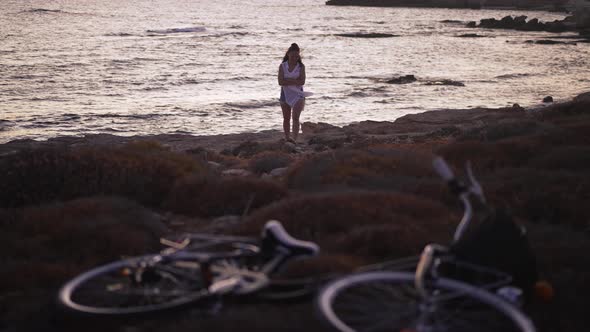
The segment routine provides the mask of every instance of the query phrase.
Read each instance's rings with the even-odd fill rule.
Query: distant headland
[[[338,5],[345,6],[349,5],[356,6],[372,6],[393,7],[397,6],[404,7],[424,7],[447,8],[488,8],[505,7],[529,9],[565,10],[572,2],[568,0],[327,0],[326,5]]]

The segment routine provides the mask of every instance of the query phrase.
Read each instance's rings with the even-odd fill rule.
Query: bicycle
[[[274,220],[265,223],[260,241],[254,238],[233,236],[204,234],[191,234],[184,237],[182,241],[162,239],[162,243],[168,247],[158,254],[129,258],[114,262],[86,271],[64,284],[58,294],[58,305],[72,313],[96,316],[123,316],[138,315],[163,311],[184,306],[198,302],[205,303],[207,299],[217,299],[223,296],[243,296],[251,294],[258,294],[270,289],[266,297],[272,299],[285,299],[309,293],[309,287],[304,283],[272,283],[270,277],[278,272],[288,262],[301,257],[317,255],[319,248],[315,243],[295,239],[288,234],[279,222]]]
[[[512,331],[535,332],[534,324],[518,307],[536,279],[536,264],[525,237],[524,229],[517,226],[507,214],[487,206],[482,187],[475,178],[468,163],[467,168],[468,184],[457,180],[446,162],[440,157],[435,159],[433,165],[436,171],[448,184],[452,192],[459,197],[464,207],[464,216],[456,229],[450,248],[435,243],[427,245],[420,256],[401,260],[406,267],[413,266],[407,271],[401,271],[396,264],[391,264],[390,271],[368,271],[347,275],[331,281],[320,290],[315,303],[320,317],[332,329],[343,332],[366,331],[432,332],[445,331]],[[474,202],[489,216],[469,234],[467,230],[474,214]],[[511,260],[495,251],[505,251],[515,256],[515,264],[505,263]],[[512,250],[496,249],[494,244],[510,245]],[[488,330],[483,324],[491,325]]]

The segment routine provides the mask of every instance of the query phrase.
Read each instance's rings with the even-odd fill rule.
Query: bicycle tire
[[[179,268],[172,266],[182,260],[173,257],[153,265],[154,274],[162,279],[149,284],[135,284],[125,271],[131,271],[141,268],[142,263],[159,256],[157,255],[149,255],[117,261],[88,270],[69,281],[58,291],[58,303],[64,308],[71,312],[81,314],[103,316],[119,316],[136,315],[161,311],[186,305],[212,296],[203,283],[199,284],[199,273],[191,273],[193,276],[192,280],[179,280],[183,278],[178,272],[175,276],[174,270]],[[192,262],[196,268],[199,262]]]
[[[535,327],[529,318],[518,309],[498,296],[463,282],[442,278],[427,283],[428,290],[436,292],[427,302],[421,298],[414,286],[415,274],[404,272],[367,272],[351,275],[332,281],[321,290],[316,302],[320,317],[335,330],[344,332],[365,331],[380,331],[379,327],[384,331],[413,331],[418,332],[427,331],[432,332],[439,331],[510,331],[535,332]],[[491,329],[485,330],[484,323],[492,324]]]

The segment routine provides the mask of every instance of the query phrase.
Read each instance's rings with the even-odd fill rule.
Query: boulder
[[[388,33],[363,33],[360,32],[356,33],[352,33],[336,34],[336,36],[344,37],[357,38],[383,38],[398,37],[399,35],[390,34]]]
[[[546,31],[550,32],[553,32],[557,33],[564,32],[568,30],[567,26],[561,21],[557,21],[557,20],[553,22],[549,22],[545,24],[546,30]]]
[[[551,96],[545,96],[547,97],[543,98],[543,103],[552,103],[553,101],[553,97]]]
[[[485,37],[484,35],[480,35],[472,33],[468,34],[464,34],[458,35],[458,37],[465,38],[478,38]]]
[[[262,176],[262,178],[275,178],[284,176],[287,173],[288,167],[280,167],[282,168],[278,168],[274,169],[268,173],[264,173]]]
[[[412,83],[418,80],[416,78],[414,75],[406,75],[404,76],[396,77],[391,79],[387,81],[387,83],[392,84],[405,84]]]
[[[484,28],[496,28],[498,27],[500,22],[494,18],[490,18],[488,19],[484,19],[480,20],[480,22],[479,27]]]
[[[499,24],[499,28],[506,29],[512,29],[516,27],[515,21],[513,17],[511,16],[506,16],[500,20]]]
[[[445,79],[441,80],[433,80],[425,83],[425,85],[437,85],[456,86],[465,86],[465,84],[461,82],[448,79]]]
[[[527,16],[523,15],[522,15],[514,18],[514,24],[518,27],[524,26],[527,22],[526,23]]]
[[[303,134],[312,134],[330,131],[334,130],[336,131],[341,130],[341,128],[330,124],[321,122],[317,123],[308,122],[304,122],[303,124],[302,122],[301,129]]]
[[[543,31],[545,30],[545,26],[542,22],[541,24],[537,18],[532,18],[534,19],[529,20],[525,25],[521,27],[522,30],[531,31]]]

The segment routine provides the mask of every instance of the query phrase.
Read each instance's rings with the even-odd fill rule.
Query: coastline
[[[558,108],[572,103],[590,93],[586,92],[567,100],[555,103],[542,103],[524,108],[516,104],[512,107],[496,108],[442,109],[406,115],[392,121],[380,121],[364,120],[340,127],[325,123],[303,122],[297,150],[287,147],[287,151],[306,153],[322,151],[331,147],[358,146],[369,141],[373,144],[382,143],[407,142],[420,141],[430,137],[450,138],[459,132],[471,130],[486,125],[520,120],[544,109]],[[0,157],[21,149],[52,146],[66,147],[89,146],[115,146],[137,141],[153,141],[159,143],[173,151],[183,152],[193,149],[205,149],[218,153],[227,152],[246,142],[256,142],[273,150],[281,150],[283,133],[279,130],[266,130],[259,132],[251,132],[211,135],[171,134],[120,136],[112,134],[93,134],[82,136],[60,136],[42,140],[23,139],[10,141],[0,145]],[[330,141],[332,144],[322,145],[320,141]]]
[[[491,5],[481,6],[481,1],[477,0],[458,1],[448,0],[424,0],[420,1],[398,0],[328,0],[325,5],[340,6],[363,6],[386,7],[430,8],[457,8],[489,10],[527,10],[540,11],[563,12],[568,12],[564,5],[559,6],[548,1],[544,4],[538,2],[534,2],[527,5],[523,2],[522,6],[515,6],[513,1],[495,1]]]

